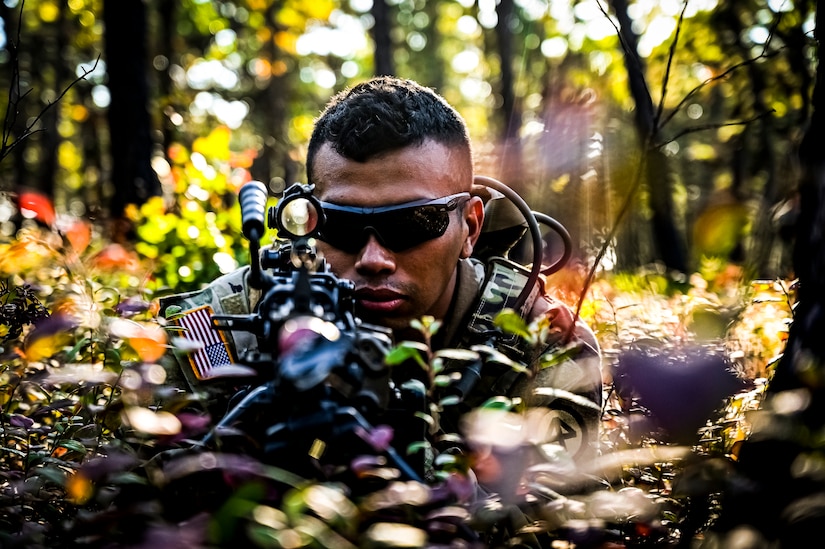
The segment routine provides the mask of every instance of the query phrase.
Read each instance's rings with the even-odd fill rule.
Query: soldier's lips
[[[404,295],[388,289],[371,289],[366,288],[356,291],[355,297],[359,306],[366,311],[381,314],[388,314],[396,311],[404,304],[405,300]]]

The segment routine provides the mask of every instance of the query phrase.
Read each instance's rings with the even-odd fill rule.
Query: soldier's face
[[[480,198],[470,198],[462,195],[458,200],[460,205],[448,213],[449,222],[443,234],[401,250],[393,250],[393,238],[384,238],[369,229],[353,231],[354,249],[343,250],[323,241],[318,244],[336,276],[354,281],[356,288],[357,312],[364,320],[398,330],[408,327],[410,321],[426,315],[443,318],[449,307],[455,287],[458,259],[470,256],[483,221],[483,207]],[[471,182],[455,168],[458,164],[457,152],[441,144],[427,142],[422,145],[382,154],[365,162],[357,162],[339,155],[328,145],[324,145],[316,155],[311,182],[316,183],[316,195],[323,201],[338,205],[367,208],[395,205],[423,199],[436,199],[468,191]],[[399,212],[397,219],[402,222],[408,212]],[[418,227],[410,226],[410,234]]]

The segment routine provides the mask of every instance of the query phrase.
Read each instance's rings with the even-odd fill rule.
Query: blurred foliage
[[[475,146],[479,172],[499,178],[520,190],[534,208],[558,218],[570,229],[582,259],[601,244],[597,236],[613,225],[615,214],[631,188],[638,153],[632,121],[634,109],[614,22],[596,1],[544,2],[515,1],[512,18],[500,22],[495,2],[393,0],[388,3],[391,51],[398,74],[437,88],[466,118]],[[813,2],[741,2],[633,3],[631,12],[650,93],[658,110],[656,139],[672,165],[675,223],[692,248],[695,269],[703,254],[742,262],[758,277],[790,277],[786,235],[794,214],[794,150],[808,116],[814,62],[812,53]],[[190,199],[181,189],[191,182],[220,196],[224,185],[206,172],[197,174],[180,163],[181,150],[194,154],[201,140],[212,141],[220,129],[222,150],[203,153],[209,165],[235,189],[240,179],[251,175],[276,189],[303,179],[304,152],[314,118],[332,93],[373,74],[372,2],[327,0],[315,2],[152,0],[143,3],[147,14],[147,67],[156,171],[165,178],[166,163],[179,172],[166,189],[165,211],[183,211]],[[14,138],[85,69],[96,68],[68,90],[52,114],[36,121],[33,133],[0,168],[0,191],[14,193],[34,188],[53,198],[57,211],[104,221],[108,202],[117,187],[131,183],[109,180],[106,69],[101,0],[19,0],[2,5],[4,49],[0,49],[0,82],[8,85],[19,70],[18,118],[6,138]],[[632,270],[657,259],[651,240],[646,192],[633,197],[634,207],[613,245],[615,267]],[[517,118],[505,120],[502,63],[513,65]],[[496,33],[497,25],[513,35],[512,59],[501,59]],[[198,278],[169,266],[168,282],[196,285]],[[511,122],[518,120],[518,143],[503,146],[502,137]],[[0,230],[11,236],[17,222],[0,211]],[[208,243],[210,249],[226,254],[235,244]],[[514,167],[502,159],[508,150],[521,156]],[[212,222],[193,224],[206,235]],[[14,59],[8,45],[19,42]],[[192,261],[210,265],[207,255]],[[229,163],[224,173],[214,161]],[[171,204],[180,196],[187,204]]]
[[[153,276],[158,288],[179,291],[196,288],[248,262],[248,255],[240,235],[240,212],[236,197],[239,186],[248,181],[248,173],[242,168],[233,168],[229,153],[230,130],[225,127],[218,127],[207,136],[194,141],[191,152],[182,146],[176,146],[170,155],[171,165],[163,164],[164,181],[171,193],[168,198],[154,197],[139,207],[130,205],[125,214],[134,225],[134,249],[140,256],[153,262]]]
[[[106,235],[84,221],[55,218],[50,225],[44,203],[16,239],[0,242],[3,310],[0,415],[0,508],[3,547],[126,546],[141,542],[164,546],[344,547],[459,546],[485,532],[491,548],[505,542],[496,532],[516,508],[542,518],[530,531],[560,543],[586,547],[610,541],[629,547],[676,547],[680,538],[698,536],[713,525],[715,504],[741,441],[749,434],[748,412],[758,409],[774,358],[781,353],[793,301],[793,287],[782,281],[748,283],[737,266],[713,263],[687,280],[674,280],[656,269],[599,277],[581,311],[595,329],[605,354],[606,387],[601,458],[592,464],[574,464],[560,446],[542,444],[539,415],[497,398],[468,416],[464,432],[447,435],[451,445],[464,445],[465,455],[440,455],[433,481],[423,484],[400,480],[392,467],[367,453],[351,464],[359,479],[354,486],[335,482],[309,482],[242,454],[164,453],[206,433],[213,420],[199,413],[198,396],[179,393],[164,384],[166,373],[160,362],[174,340],[152,303],[155,264],[106,241]],[[658,422],[643,388],[618,388],[611,378],[631,349],[646,349],[656,368],[678,367],[680,383],[661,384],[656,391],[673,406],[693,407],[700,393],[721,385],[707,380],[749,379],[750,385],[700,410],[708,419],[677,445]],[[387,359],[396,363],[414,356],[438,387],[441,359],[471,360],[456,350],[430,354],[426,347],[401,345]],[[486,482],[513,496],[513,500],[474,501],[474,476],[466,476],[469,466]],[[161,212],[139,226],[148,231],[161,215],[173,228],[199,218]],[[530,338],[532,329],[506,316],[499,321]],[[581,278],[571,270],[553,279],[564,296],[563,285]],[[379,429],[366,438],[379,448],[389,433]],[[439,327],[425,318],[418,327],[426,336]],[[452,400],[433,403],[432,418]],[[524,481],[530,492],[508,491]],[[692,350],[698,341],[707,347],[699,354]],[[146,246],[160,238],[143,238]]]
[[[56,149],[38,132],[11,150],[4,136],[0,186],[0,546],[13,547],[153,545],[195,547],[239,544],[262,547],[382,547],[449,544],[500,522],[510,509],[499,501],[480,507],[469,506],[470,462],[444,455],[434,484],[399,483],[384,464],[364,455],[359,470],[375,490],[358,496],[339,484],[312,484],[238,454],[180,456],[161,464],[150,457],[203,434],[213,421],[197,413],[197,395],[179,395],[166,386],[161,359],[174,342],[152,304],[163,293],[194,288],[247,261],[236,202],[236,190],[249,179],[262,178],[274,192],[303,176],[301,165],[313,118],[334,91],[371,75],[370,10],[366,2],[147,1],[156,152],[153,167],[163,182],[164,195],[128,209],[129,233],[112,226],[104,206],[118,184],[107,179],[105,61],[58,102],[55,117],[34,129],[56,129]],[[795,294],[780,233],[793,222],[794,145],[807,118],[811,70],[811,2],[689,3],[677,47],[670,49],[680,12],[672,2],[634,4],[651,93],[662,105],[660,143],[673,165],[679,225],[693,243],[694,274],[680,278],[649,264],[654,255],[643,228],[651,215],[641,192],[616,241],[600,241],[635,177],[637,156],[630,121],[633,110],[615,30],[595,2],[516,2],[516,16],[508,24],[518,42],[516,91],[522,110],[522,171],[501,173],[502,93],[498,79],[503,61],[494,50],[496,17],[494,3],[391,1],[393,51],[399,74],[436,87],[468,119],[480,172],[499,176],[570,228],[582,250],[571,268],[552,276],[550,287],[572,307],[578,304],[588,260],[602,244],[608,251],[580,312],[595,329],[605,355],[606,395],[602,459],[581,470],[561,450],[525,437],[516,446],[542,457],[530,468],[511,467],[514,446],[498,445],[508,430],[527,433],[533,424],[509,402],[493,402],[475,417],[480,452],[470,454],[478,470],[523,473],[537,492],[516,501],[543,519],[530,527],[553,538],[557,547],[594,547],[610,542],[630,547],[674,547],[711,529],[741,443],[750,433],[749,412],[757,409],[787,335]],[[21,40],[19,66],[12,66],[8,48],[1,50],[0,65],[21,73],[20,120],[31,121],[99,56],[103,35],[100,0],[4,2],[4,38]],[[675,439],[654,413],[656,407],[643,385],[616,387],[613,376],[650,364],[704,381],[708,366],[719,380],[746,379],[750,385],[707,413],[693,440]],[[216,487],[217,500],[188,500],[175,490],[190,483]],[[438,357],[402,345],[394,353],[417,357],[439,384]],[[673,382],[657,389],[675,404],[688,405],[697,396]],[[526,331],[504,317],[510,331]],[[187,516],[198,505],[214,507]],[[56,158],[55,173],[44,170]]]

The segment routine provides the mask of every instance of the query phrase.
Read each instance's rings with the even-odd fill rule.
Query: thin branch
[[[695,95],[708,84],[725,78],[733,72],[743,67],[756,62],[762,59],[771,57],[780,53],[777,51],[770,53],[763,52],[759,56],[751,58],[736,64],[730,67],[723,72],[719,74],[707,79],[688,92],[674,109],[670,113],[661,124],[660,129],[669,123],[683,106]]]
[[[86,77],[95,71],[100,61],[100,55],[99,55],[90,69],[83,68],[83,73],[74,79],[70,84],[66,86],[54,101],[50,101],[26,127],[20,136],[15,139],[12,143],[8,144],[4,127],[4,140],[0,148],[0,162],[18,145],[25,139],[36,133],[44,130],[40,129],[33,129],[47,112],[65,96],[68,91],[81,81],[86,80]],[[23,96],[19,99],[9,103],[9,110],[14,106],[15,113],[14,117],[16,120],[16,111],[21,99],[25,97],[32,90],[27,90]]]
[[[776,111],[772,109],[771,110],[761,113],[751,118],[734,122],[711,124],[690,127],[681,131],[671,138],[666,141],[660,143],[654,144],[654,147],[661,148],[685,135],[698,132],[722,128],[723,127],[737,126],[746,125],[771,115]]]
[[[683,98],[664,120],[658,128],[661,129],[668,124],[687,102],[697,93],[707,85],[715,81],[725,78],[734,71],[763,59],[769,58],[779,54],[786,46],[781,47],[775,51],[769,53],[768,48],[776,32],[782,16],[781,12],[773,22],[771,29],[763,47],[759,55],[736,64],[730,67],[720,74],[705,80],[690,91]]]
[[[656,134],[659,129],[659,122],[663,113],[668,84],[674,58],[675,58],[676,49],[684,20],[685,13],[689,2],[685,0],[677,25],[675,34],[670,46],[667,61],[666,71],[663,78],[662,87],[658,108],[653,123],[654,129],[653,133]]]
[[[629,191],[626,196],[621,208],[616,217],[598,253],[595,258],[582,287],[577,304],[574,316],[574,321],[567,333],[565,340],[569,340],[572,336],[574,330],[580,316],[584,301],[595,277],[596,272],[609,247],[611,242],[615,239],[622,221],[632,206],[634,197],[641,185],[643,179],[644,167],[647,161],[648,153],[650,149],[646,146],[643,150],[640,160],[635,172],[635,177]]]
[[[9,82],[8,98],[9,102],[4,116],[3,127],[2,143],[0,143],[0,153],[6,150],[12,131],[12,129],[17,119],[18,112],[17,108],[21,99],[20,94],[19,58],[18,53],[21,40],[22,17],[25,1],[23,0],[19,11],[16,35],[14,40],[9,39],[7,47],[11,55],[9,62],[12,72],[11,78]],[[0,159],[4,158],[6,154],[0,154]]]

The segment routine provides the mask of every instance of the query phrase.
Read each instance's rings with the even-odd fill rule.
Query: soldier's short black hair
[[[470,142],[465,122],[458,112],[441,96],[431,89],[410,80],[387,76],[380,76],[359,84],[334,96],[316,121],[309,143],[306,164],[308,178],[312,183],[314,158],[322,145],[328,142],[337,153],[349,159],[362,162],[382,153],[422,144],[428,140],[465,150],[471,164]]]

